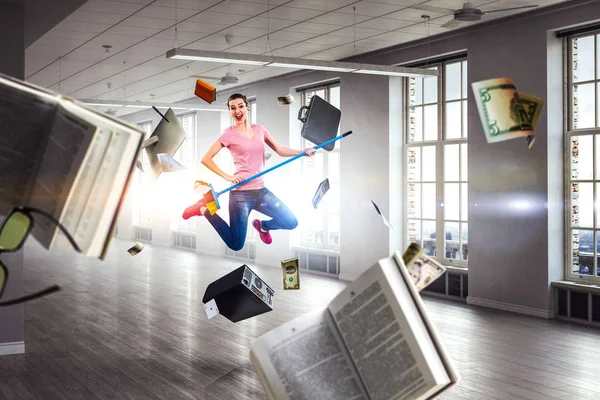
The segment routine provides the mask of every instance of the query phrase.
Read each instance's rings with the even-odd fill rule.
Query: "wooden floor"
[[[180,250],[147,246],[138,256],[132,257],[125,251],[132,243],[120,240],[114,240],[108,259],[102,262],[75,254],[67,255],[46,252],[30,239],[25,252],[25,285],[27,293],[54,283],[62,284],[64,291],[31,303],[26,308],[26,354],[0,357],[0,399],[165,399],[230,399],[241,400],[266,398],[249,361],[248,352],[252,340],[280,324],[308,311],[325,305],[345,285],[330,279],[303,274],[301,291],[280,291],[281,274],[278,268],[253,268],[275,291],[275,311],[234,324],[220,316],[207,321],[201,300],[205,289],[209,283],[242,264],[236,260],[202,256]],[[442,399],[600,399],[600,331],[590,328],[426,298],[426,307],[463,380]]]

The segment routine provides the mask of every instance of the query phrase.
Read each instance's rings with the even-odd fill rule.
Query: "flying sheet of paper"
[[[267,153],[265,156],[265,160],[269,160],[271,158],[272,154],[273,153]]]
[[[384,224],[385,225],[392,229],[395,233],[395,229],[393,227],[382,213],[377,205],[372,201],[372,203],[374,206],[377,212],[381,217]]]
[[[175,172],[186,169],[186,168],[174,159],[165,153],[158,153],[157,156],[163,172]]]
[[[144,245],[138,242],[136,242],[136,244],[132,247],[128,249],[129,254],[133,256],[137,255],[139,253],[143,250],[144,246]]]
[[[142,171],[143,172],[144,172],[143,165],[142,167],[142,162],[140,160],[136,160],[136,167]]]
[[[205,311],[209,320],[220,313],[217,306],[216,301],[212,299],[204,305]]]

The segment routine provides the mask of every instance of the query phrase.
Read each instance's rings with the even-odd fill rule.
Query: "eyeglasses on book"
[[[60,222],[50,214],[42,210],[31,207],[14,207],[5,217],[0,226],[0,254],[7,252],[15,252],[21,249],[33,228],[34,228],[34,219],[32,213],[39,214],[45,217],[57,226],[66,237],[76,251],[81,253],[81,249],[77,245],[74,239]],[[39,298],[60,290],[60,286],[56,285],[52,285],[45,289],[19,298],[4,301],[0,301],[0,306],[10,306]],[[0,260],[0,299],[2,298],[9,276],[9,271],[5,264]]]

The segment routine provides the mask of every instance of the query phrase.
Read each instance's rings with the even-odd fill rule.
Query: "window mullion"
[[[436,190],[438,194],[438,209],[436,225],[436,253],[438,261],[443,262],[445,255],[445,231],[444,214],[445,210],[444,193],[444,142],[446,134],[446,122],[445,117],[446,113],[445,106],[445,64],[441,63],[438,68],[439,73],[438,84],[439,125],[441,128],[439,132],[438,154],[437,158],[438,166],[436,169]]]
[[[598,77],[596,61],[597,60],[596,47],[596,35],[594,35],[594,107],[597,111],[598,109]],[[598,113],[596,110],[595,115],[596,113],[596,118],[594,118],[594,121],[597,128],[598,126]]]
[[[564,159],[565,163],[565,192],[566,202],[568,206],[564,217],[566,230],[565,235],[567,239],[566,241],[567,249],[565,260],[565,277],[572,277],[573,271],[573,237],[572,222],[570,216],[572,205],[571,184],[572,180],[571,169],[571,136],[570,132],[573,128],[572,119],[572,92],[571,79],[572,75],[571,71],[572,65],[572,51],[571,51],[573,40],[571,37],[562,42],[566,48],[563,52],[564,59],[566,58],[566,63],[563,61],[563,73],[566,83],[564,92],[566,101],[566,107],[563,107],[565,125],[567,130],[566,134],[565,153]]]
[[[443,148],[443,143],[438,141],[436,152],[436,160],[437,164],[436,173],[436,186],[437,198],[436,205],[437,209],[436,216],[436,259],[441,262],[443,261],[445,243],[444,224],[444,186],[443,175],[444,171],[443,166],[444,159]]]
[[[597,265],[597,255],[598,251],[597,246],[597,230],[598,226],[597,221],[597,215],[598,211],[596,206],[597,204],[597,198],[598,194],[596,188],[597,187],[596,182],[597,177],[596,174],[596,141],[597,135],[592,135],[592,169],[593,167],[592,175],[593,183],[592,181],[593,189],[593,218],[592,225],[594,229],[592,234],[593,244],[593,262],[591,266],[592,272],[592,276],[596,277],[597,275],[596,269]],[[596,112],[596,122],[598,117]]]
[[[463,199],[462,186],[462,170],[461,166],[462,160],[462,153],[463,149],[461,145],[458,146],[459,154],[458,165],[459,175],[458,192],[459,200],[458,205],[459,209],[458,234],[458,247],[457,254],[462,262],[461,249],[462,251],[462,221],[464,216],[462,214],[462,203]],[[462,135],[462,124],[461,126],[461,137]],[[461,75],[462,73],[462,65],[461,67]],[[461,101],[461,108],[462,106],[462,99]],[[462,107],[461,109],[461,116],[462,114]],[[462,86],[462,80],[461,83]]]

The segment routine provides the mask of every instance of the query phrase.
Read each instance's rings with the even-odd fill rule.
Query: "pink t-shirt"
[[[252,124],[254,135],[252,138],[248,138],[237,132],[234,127],[230,127],[224,130],[218,140],[225,147],[230,150],[235,166],[235,174],[245,179],[262,171],[265,164],[265,139],[269,138],[270,134],[262,125]],[[232,190],[253,190],[265,188],[264,180],[262,176]]]

